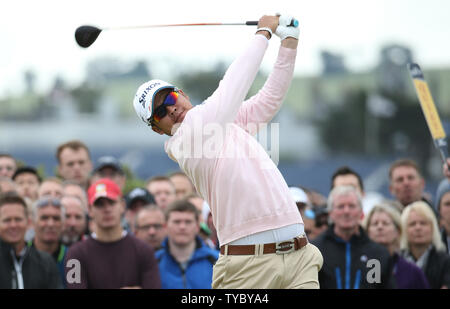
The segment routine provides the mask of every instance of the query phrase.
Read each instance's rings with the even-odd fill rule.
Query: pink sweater
[[[269,42],[263,35],[256,35],[250,45],[230,66],[216,91],[200,105],[189,110],[179,128],[165,144],[165,149],[168,154],[192,180],[199,194],[208,202],[221,245],[252,234],[297,223],[304,224],[283,176],[264,149],[252,135],[256,134],[256,125],[246,126],[252,124],[268,123],[278,111],[292,79],[296,55],[296,50],[280,46],[278,57],[273,70],[264,86],[256,95],[245,101],[244,100],[256,76]]]

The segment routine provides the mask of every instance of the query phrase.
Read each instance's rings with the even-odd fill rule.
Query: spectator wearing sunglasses
[[[126,181],[126,175],[122,165],[119,160],[112,156],[102,156],[97,160],[95,169],[93,170],[91,178],[89,183],[93,183],[102,178],[108,178],[114,181],[120,188],[122,190],[124,189]]]
[[[200,105],[193,106],[188,95],[173,85],[161,80],[151,80],[138,88],[133,104],[138,116],[156,132],[170,137],[165,144],[165,149],[171,159],[177,162],[182,170],[191,180],[200,196],[205,199],[210,206],[220,245],[221,254],[214,268],[213,288],[319,288],[318,273],[323,261],[319,250],[308,242],[305,236],[303,220],[291,195],[285,180],[267,153],[254,137],[261,126],[270,122],[280,108],[292,80],[298,43],[299,29],[290,25],[294,21],[291,16],[263,16],[258,22],[258,28],[249,45],[229,67],[214,93]],[[273,32],[282,40],[278,55],[273,69],[262,89],[254,96],[245,100],[260,67]]]
[[[135,223],[135,219],[139,211],[143,208],[150,205],[157,205],[154,198],[145,188],[137,187],[128,193],[125,197],[126,206],[125,215],[126,224],[125,228],[129,231],[134,231],[133,226]]]
[[[61,241],[64,220],[65,218],[65,210],[59,199],[48,196],[43,196],[34,203],[32,207],[32,222],[35,234],[33,240],[28,243],[40,251],[45,252],[52,256],[58,267],[62,281],[65,287],[65,282],[64,259],[67,253],[67,248]]]
[[[164,212],[157,205],[151,204],[140,209],[137,213],[135,218],[134,231],[136,237],[146,242],[153,247],[155,251],[161,248],[162,243],[167,234],[166,221]]]

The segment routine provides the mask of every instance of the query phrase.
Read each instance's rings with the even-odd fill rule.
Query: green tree
[[[96,104],[100,98],[103,92],[103,89],[99,87],[91,87],[88,83],[84,82],[84,83],[77,87],[71,90],[71,94],[78,103],[79,112],[84,113],[96,113]]]
[[[426,173],[426,167],[431,157],[432,143],[432,139],[419,103],[416,99],[410,98],[401,93],[391,93],[382,93],[383,96],[396,103],[397,110],[395,114],[392,118],[380,119],[379,134],[378,138],[384,153],[398,153],[398,146],[396,142],[395,136],[400,134],[405,137],[404,144],[400,150],[402,155],[415,159]]]
[[[365,117],[366,109],[365,104],[367,96],[367,92],[361,89],[360,90],[348,92],[345,96],[340,104],[329,105],[325,117],[316,120],[322,140],[325,144],[327,149],[334,153],[363,153],[365,144],[364,141],[365,135]]]

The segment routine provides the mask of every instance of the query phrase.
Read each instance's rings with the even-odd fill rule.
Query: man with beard
[[[78,196],[65,195],[61,200],[61,203],[65,209],[65,220],[64,222],[61,240],[65,245],[69,246],[78,241],[83,239],[86,230],[87,224],[87,210],[86,206]]]

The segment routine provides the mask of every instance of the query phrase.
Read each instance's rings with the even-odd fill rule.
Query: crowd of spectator
[[[211,288],[213,267],[219,256],[220,247],[208,204],[197,192],[190,179],[182,171],[166,175],[151,175],[144,186],[125,190],[127,179],[124,167],[115,157],[104,156],[93,162],[88,148],[83,142],[74,140],[60,145],[55,152],[58,165],[56,175],[44,178],[34,166],[20,165],[10,154],[0,154],[0,288],[72,288],[123,288],[204,289]],[[330,180],[330,192],[327,198],[308,188],[306,184],[290,187],[290,192],[302,217],[307,237],[322,253],[324,262],[319,274],[320,288],[351,289],[366,288],[437,289],[450,287],[450,173],[445,165],[443,178],[433,199],[424,193],[425,181],[416,163],[410,159],[401,159],[392,163],[388,176],[392,198],[370,203],[366,200],[363,181],[360,175],[350,167],[344,166],[337,169]]]

